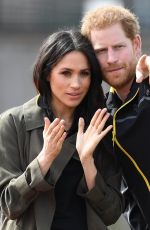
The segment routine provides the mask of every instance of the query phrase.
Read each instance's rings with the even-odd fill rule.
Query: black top
[[[68,163],[62,173],[55,186],[54,193],[55,191],[56,208],[54,218],[52,223],[51,230],[87,230],[86,211],[85,202],[83,198],[77,195],[77,188],[80,181],[83,175],[83,169],[77,153],[76,151],[76,154]],[[38,102],[39,106],[44,109],[46,117],[47,116],[52,122],[55,118],[55,117],[52,111],[48,105],[45,98],[40,96]],[[73,125],[69,131],[67,135],[67,137],[74,134],[77,130],[77,122],[78,121],[74,120]]]
[[[84,199],[82,197],[78,196],[76,191],[77,189],[78,184],[83,174],[83,170],[80,161],[77,160],[72,158],[64,170],[57,183],[56,182],[55,191],[56,205],[56,209],[52,225],[52,230],[87,230],[86,211]]]

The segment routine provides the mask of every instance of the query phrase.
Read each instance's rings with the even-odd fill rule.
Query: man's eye
[[[106,49],[100,49],[102,50],[97,50],[96,53],[96,55],[102,54],[106,52]]]
[[[119,45],[114,48],[119,49],[120,49],[125,46],[122,45]]]

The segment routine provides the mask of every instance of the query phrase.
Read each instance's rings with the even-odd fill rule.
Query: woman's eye
[[[86,77],[86,76],[90,76],[91,75],[90,71],[82,71],[81,74],[81,76]]]
[[[63,71],[61,74],[65,76],[71,76],[71,72],[67,71]]]

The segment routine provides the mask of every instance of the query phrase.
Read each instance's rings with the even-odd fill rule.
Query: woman
[[[43,230],[65,230],[76,229],[87,230],[106,229],[106,225],[114,223],[119,217],[123,209],[122,198],[119,192],[120,186],[120,174],[117,170],[111,148],[109,148],[109,138],[108,136],[101,140],[111,129],[111,125],[104,127],[109,117],[109,115],[104,107],[104,99],[101,86],[101,72],[92,47],[88,40],[82,36],[79,32],[71,31],[61,31],[50,35],[41,48],[34,67],[33,77],[35,85],[39,93],[39,95],[23,105],[12,109],[2,114],[0,122],[0,186],[2,217],[2,229]]]

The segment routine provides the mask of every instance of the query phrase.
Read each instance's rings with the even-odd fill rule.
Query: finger
[[[79,118],[78,127],[78,134],[82,134],[84,131],[84,129],[85,123],[83,118]]]
[[[107,109],[105,108],[101,110],[100,113],[95,122],[95,126],[98,127],[101,122],[103,118],[106,114],[107,113]]]
[[[101,139],[111,130],[113,126],[111,125],[110,125],[100,133]]]
[[[145,54],[141,56],[137,64],[136,69],[136,81],[137,83],[141,83],[144,79],[146,74],[147,74],[147,63],[146,58],[147,60],[147,54],[146,56]]]
[[[50,138],[54,139],[57,138],[58,134],[59,134],[64,131],[64,120],[61,120],[51,131],[49,134],[49,138],[52,139]]]
[[[97,131],[99,132],[97,133],[101,133],[106,123],[106,122],[108,119],[110,115],[108,112],[106,115],[105,113],[105,115],[101,121],[101,122],[98,127]]]
[[[57,130],[53,139],[53,141],[57,143],[62,136],[65,131],[65,129],[64,125],[61,125],[58,131]]]
[[[66,133],[65,131],[59,139],[57,143],[58,144],[56,145],[61,147],[67,135],[67,131]]]
[[[145,60],[147,68],[149,69],[150,67],[150,56],[146,56],[146,60]]]
[[[60,120],[60,124],[63,125],[65,124],[65,122],[62,118],[62,120]]]
[[[98,109],[93,116],[91,120],[90,125],[94,126],[95,123],[101,111],[101,109]]]
[[[147,56],[146,59],[146,64],[148,72],[147,75],[149,78],[149,85],[150,83],[150,56]]]
[[[50,124],[47,129],[46,133],[45,134],[47,135],[51,133],[52,133],[52,132],[55,128],[56,126],[57,128],[58,123],[59,125],[60,119],[59,118],[55,118],[53,122],[51,123]]]
[[[46,132],[48,128],[51,123],[49,119],[47,118],[49,117],[44,117],[44,131],[42,132]]]
[[[141,66],[139,65],[144,66],[145,65],[145,61],[147,57],[146,53],[145,55],[144,53],[139,59],[138,64],[136,65]]]
[[[136,70],[136,81],[137,83],[141,83],[144,79],[144,77],[142,71]]]

